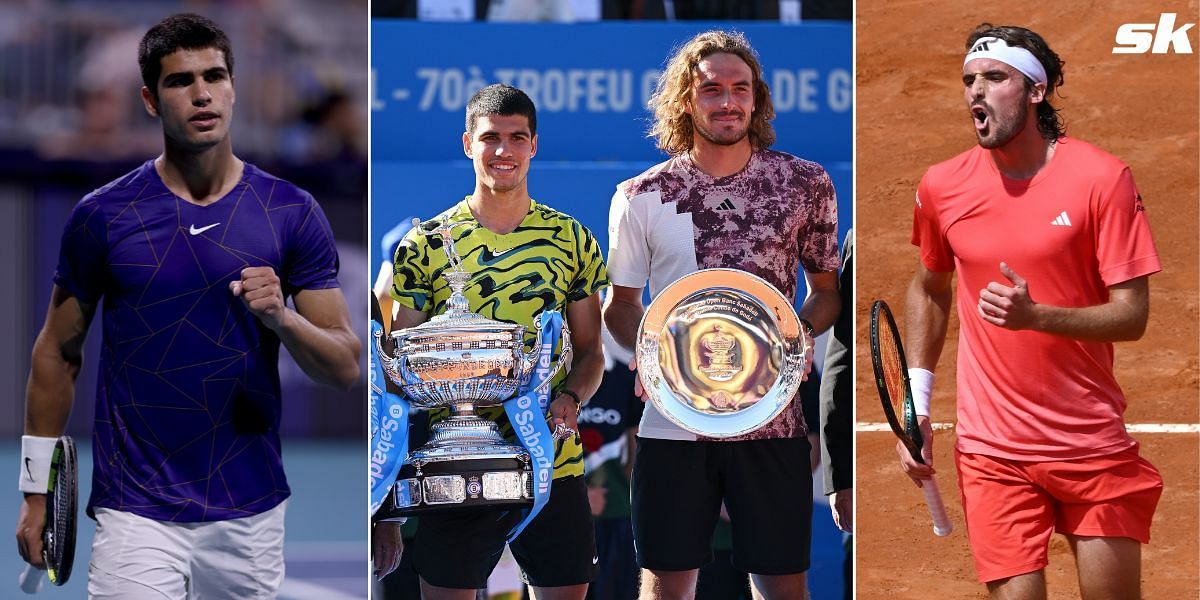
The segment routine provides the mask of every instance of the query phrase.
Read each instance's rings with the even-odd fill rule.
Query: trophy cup
[[[666,418],[689,431],[709,438],[724,438],[745,434],[760,428],[779,415],[795,395],[804,375],[807,346],[792,304],[770,283],[749,273],[732,269],[706,269],[684,276],[660,292],[648,308],[638,329],[636,355],[639,376],[649,399]]]
[[[414,219],[414,228],[428,236],[439,235],[451,267],[444,275],[452,292],[445,312],[418,326],[390,333],[396,353],[388,355],[382,345],[382,333],[374,335],[384,373],[398,386],[414,409],[450,408],[451,416],[432,425],[428,443],[410,452],[380,510],[379,520],[391,520],[434,511],[483,506],[501,509],[528,508],[534,503],[529,451],[502,438],[495,423],[474,415],[475,407],[498,406],[522,391],[539,365],[538,347],[525,353],[525,326],[497,321],[472,312],[463,292],[472,276],[464,271],[451,234],[454,227],[467,223],[450,223],[447,218],[427,229]],[[560,357],[533,393],[542,391],[571,359],[570,335],[564,321]],[[554,437],[575,433],[569,430],[559,430]]]

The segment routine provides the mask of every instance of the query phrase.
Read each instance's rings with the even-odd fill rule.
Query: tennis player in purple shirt
[[[229,137],[235,98],[232,55],[227,37],[212,21],[195,15],[173,15],[148,30],[139,47],[145,109],[163,123],[164,153],[85,197],[74,209],[65,227],[48,315],[33,348],[23,447],[21,489],[26,493],[15,532],[22,558],[40,568],[49,458],[56,438],[63,433],[72,404],[84,337],[98,305],[103,299],[102,342],[93,439],[93,486],[86,510],[97,522],[87,590],[92,598],[273,598],[283,578],[284,503],[290,493],[281,462],[279,433],[281,402],[277,360],[281,341],[309,376],[322,383],[348,389],[359,377],[360,344],[352,331],[346,303],[337,282],[338,259],[331,228],[310,194],[235,157]]]

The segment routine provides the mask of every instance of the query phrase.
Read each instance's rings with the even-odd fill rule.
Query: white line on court
[[[1200,424],[1145,423],[1126,424],[1127,431],[1131,433],[1200,433]],[[891,430],[887,423],[867,423],[861,422],[856,424],[856,432],[882,432]],[[939,422],[932,425],[935,430],[945,430],[954,428],[954,423]]]
[[[856,432],[890,432],[891,429],[888,423],[866,423],[860,422],[856,424]],[[954,425],[951,423],[940,423],[936,422],[932,424],[934,430],[941,430],[952,429]]]

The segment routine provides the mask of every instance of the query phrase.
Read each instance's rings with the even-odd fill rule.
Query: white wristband
[[[919,368],[909,368],[908,373],[916,416],[930,416],[931,395],[934,383],[934,373],[928,370]]]
[[[53,453],[59,438],[23,435],[19,479],[19,490],[26,493],[46,494],[49,486],[49,475]]]

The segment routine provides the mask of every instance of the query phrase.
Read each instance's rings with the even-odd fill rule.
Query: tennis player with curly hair
[[[670,159],[617,186],[611,205],[609,271],[613,289],[605,305],[604,321],[619,343],[631,349],[644,310],[640,298],[648,281],[652,297],[676,280],[701,268],[736,268],[763,277],[791,299],[796,295],[799,269],[804,268],[810,293],[799,312],[808,339],[831,326],[839,312],[836,202],[832,183],[822,166],[772,149],[774,111],[759,59],[743,34],[710,30],[693,37],[672,56],[651,101],[656,116],[651,134]],[[798,400],[772,421],[750,434],[719,440],[699,438],[666,419],[652,404],[645,407],[631,486],[637,563],[643,569],[642,598],[693,598],[699,568],[711,560],[711,538],[723,503],[732,525],[734,568],[751,573],[753,587],[765,598],[807,598],[812,485],[806,424]]]
[[[918,483],[932,474],[932,433],[928,415],[934,370],[946,336],[956,271],[958,321],[956,461],[968,532],[980,582],[986,583],[994,599],[1045,599],[1045,570],[1051,533],[1064,533],[1075,554],[1083,599],[1140,599],[1140,556],[1163,485],[1158,471],[1142,457],[1124,425],[1126,399],[1113,373],[1113,342],[1139,339],[1145,330],[1149,309],[1148,277],[1161,269],[1141,199],[1128,166],[1113,156],[1066,133],[1050,97],[1063,80],[1063,62],[1041,36],[1025,28],[984,24],[968,35],[962,73],[965,106],[979,145],[929,169],[921,180],[916,199],[912,242],[920,248],[920,261],[907,296],[908,363],[925,446],[924,466],[900,448],[901,467]]]

